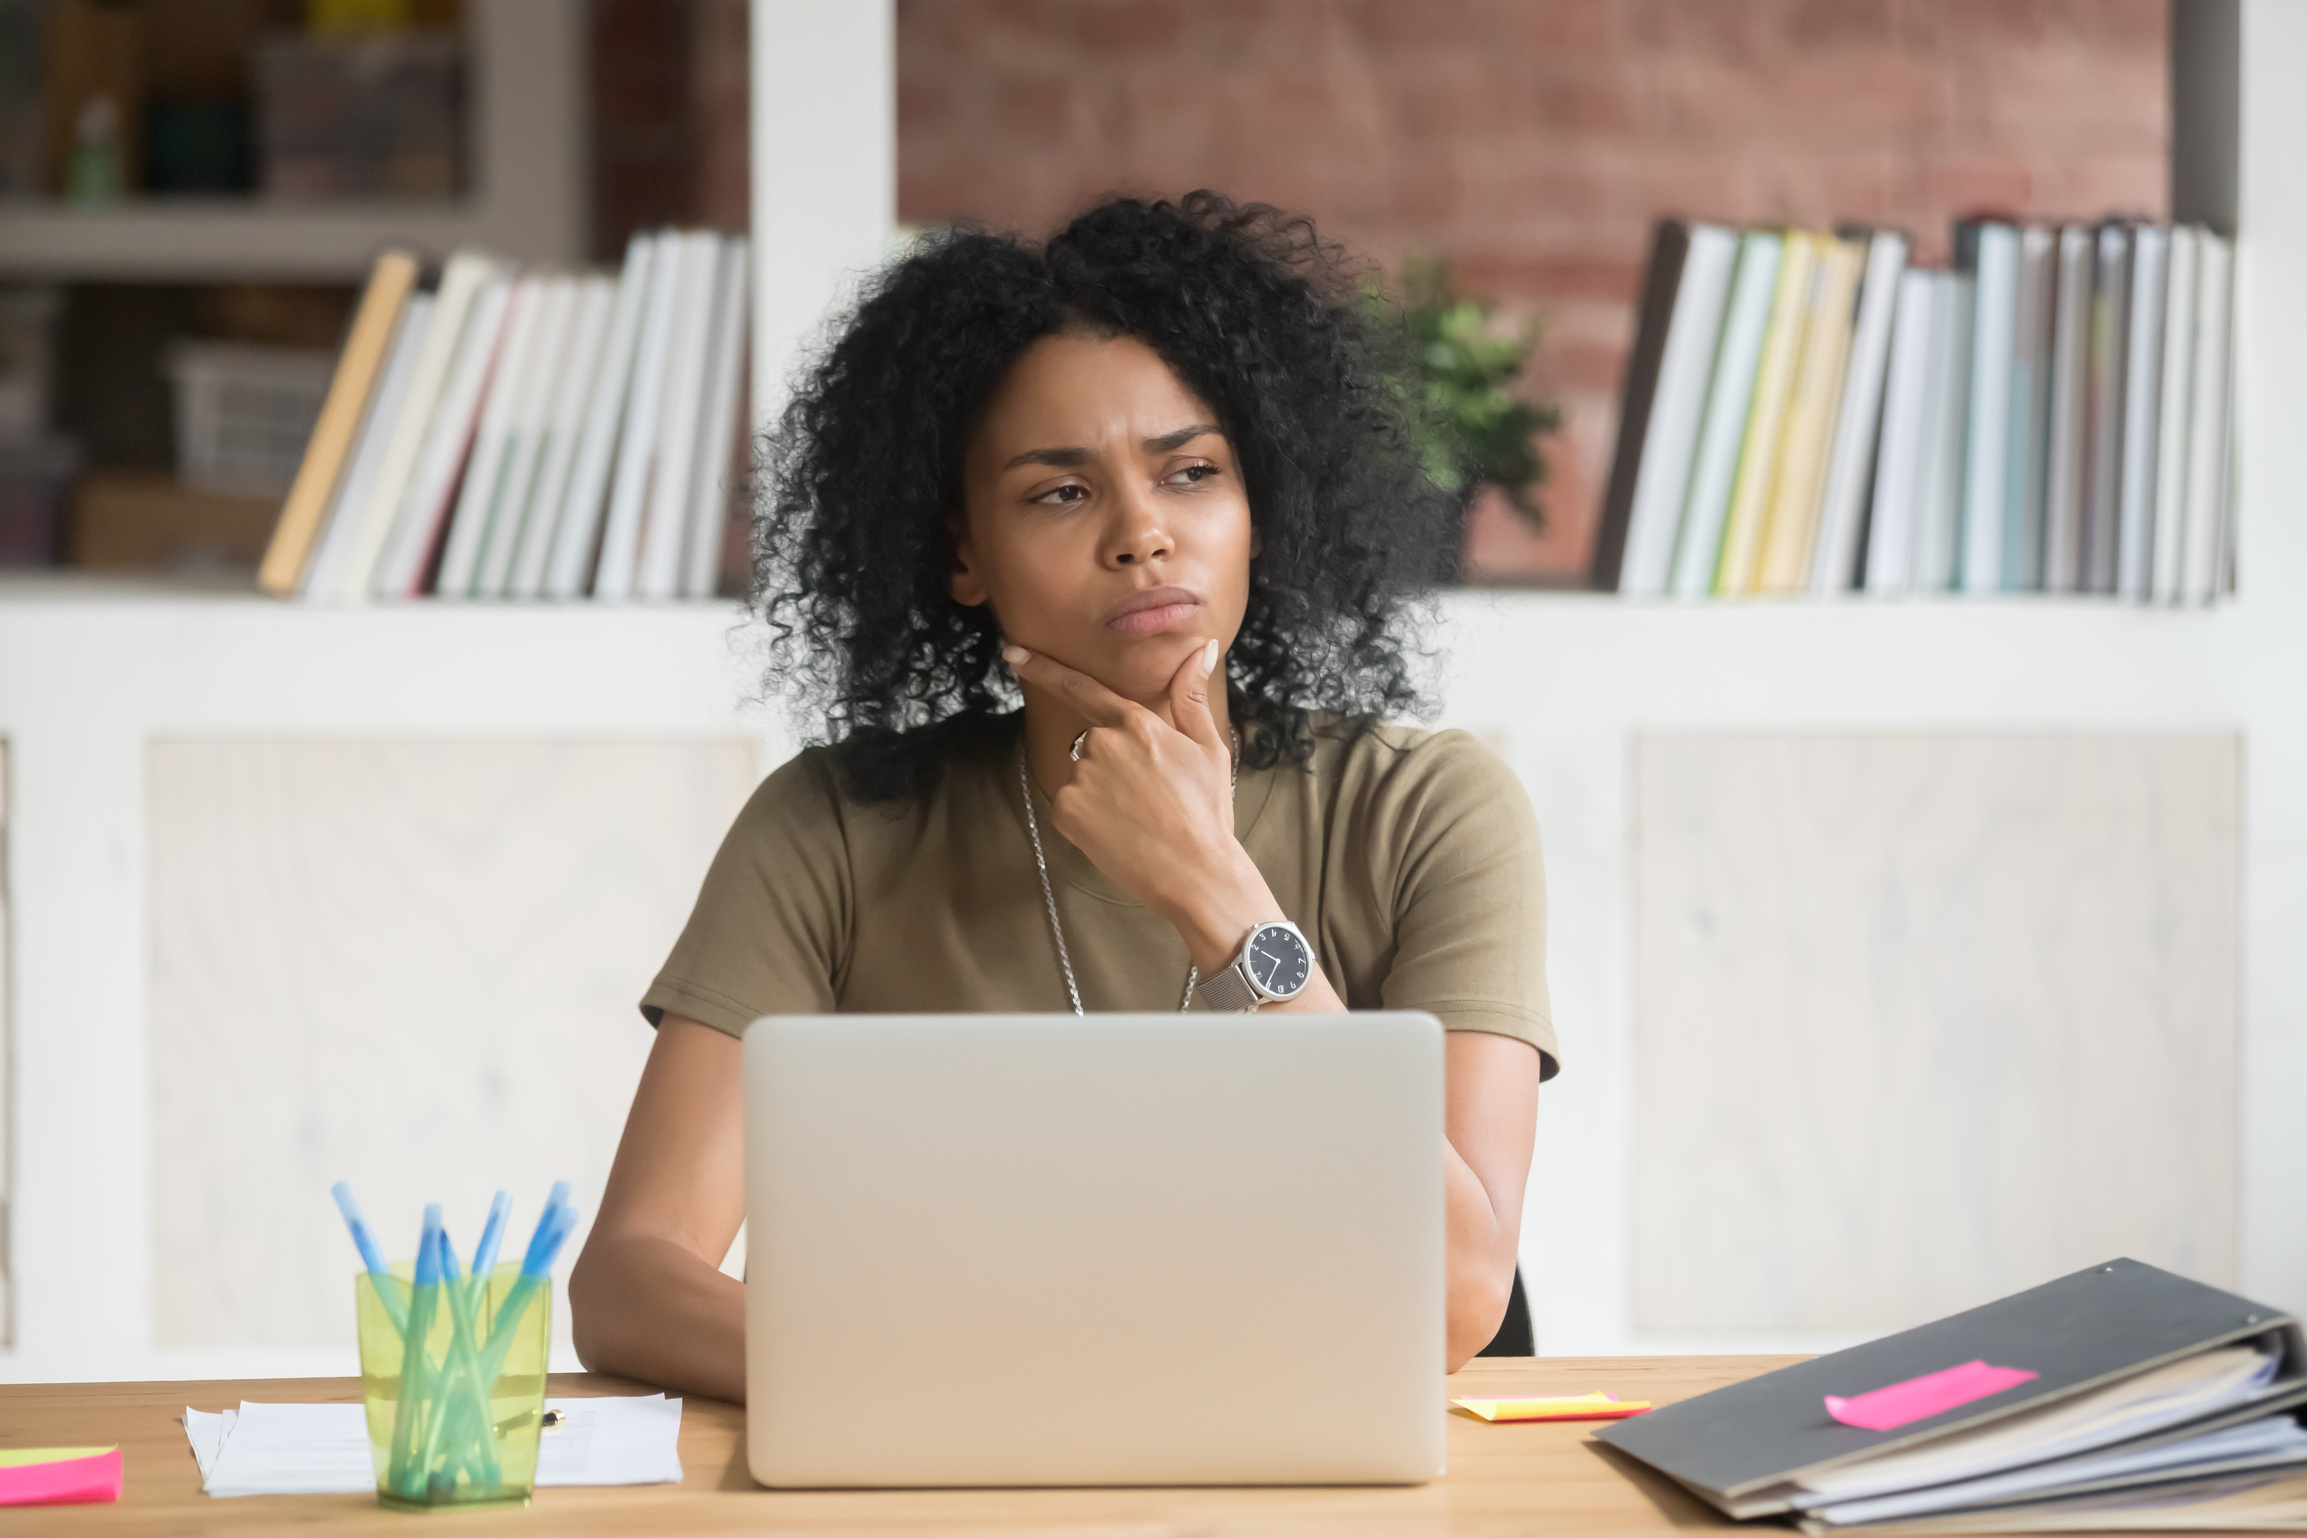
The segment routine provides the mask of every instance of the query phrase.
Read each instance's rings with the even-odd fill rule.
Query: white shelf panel
[[[75,280],[160,281],[236,280],[355,281],[363,277],[376,254],[389,246],[408,246],[434,258],[460,246],[477,246],[534,261],[566,261],[575,253],[556,242],[539,245],[535,230],[480,201],[338,206],[275,204],[251,198],[131,202],[85,209],[40,205],[12,208],[0,219],[0,276]]]
[[[778,735],[779,711],[747,705],[757,686],[735,603],[645,605],[466,605],[431,602],[359,608],[318,608],[255,597],[98,582],[19,579],[0,583],[0,732],[113,730],[148,737],[175,734],[397,735],[716,734]]]
[[[1600,595],[1452,592],[1440,604],[1444,718],[1557,741],[1652,726],[1859,729],[2201,728],[2240,725],[2258,697],[2266,625],[2247,608],[2177,611],[2060,600],[1693,604],[1631,603]],[[354,608],[313,607],[224,592],[58,577],[0,579],[0,731],[21,714],[132,718],[145,730],[342,732],[731,729],[772,732],[779,712],[754,702],[759,638],[736,603],[492,605],[431,602]]]

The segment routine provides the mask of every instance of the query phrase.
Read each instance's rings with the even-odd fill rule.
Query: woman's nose
[[[1106,543],[1106,564],[1117,567],[1140,565],[1169,556],[1173,545],[1150,493],[1140,490],[1117,499],[1115,515]]]

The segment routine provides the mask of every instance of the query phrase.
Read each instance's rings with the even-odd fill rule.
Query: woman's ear
[[[978,607],[988,602],[989,594],[982,579],[977,573],[966,523],[957,520],[949,525],[951,532],[951,566],[948,578],[949,592],[955,602],[965,607]]]

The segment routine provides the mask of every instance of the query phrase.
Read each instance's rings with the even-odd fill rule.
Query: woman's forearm
[[[745,1394],[743,1286],[673,1239],[636,1235],[589,1242],[568,1283],[574,1345],[584,1367],[680,1391],[742,1403]]]
[[[1447,1370],[1455,1373],[1495,1336],[1510,1299],[1515,1260],[1512,1241],[1497,1217],[1484,1185],[1448,1140],[1444,1143],[1446,1236]]]

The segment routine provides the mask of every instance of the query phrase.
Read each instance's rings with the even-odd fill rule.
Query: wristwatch
[[[1306,939],[1293,923],[1285,920],[1261,923],[1251,931],[1236,961],[1201,983],[1194,993],[1205,1009],[1220,1012],[1252,1012],[1265,1002],[1285,1002],[1298,996],[1309,983],[1313,969],[1313,953]]]

